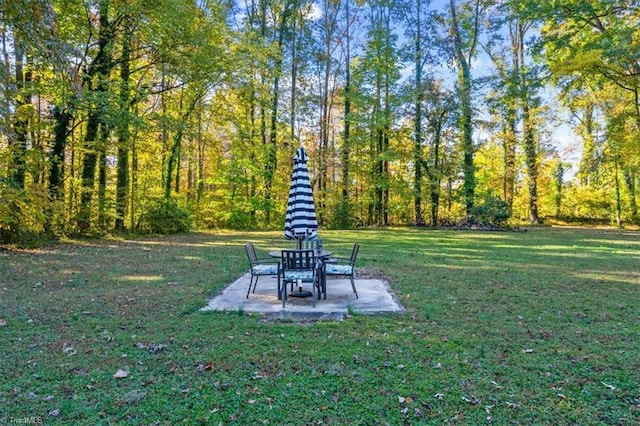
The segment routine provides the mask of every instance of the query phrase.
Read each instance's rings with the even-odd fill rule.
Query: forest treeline
[[[500,224],[508,219],[538,223],[549,217],[580,220],[604,220],[618,225],[638,221],[637,190],[640,178],[640,5],[635,0],[324,0],[0,0],[2,63],[0,74],[0,242],[17,242],[40,237],[120,231],[169,232],[198,227],[266,228],[283,226],[293,155],[299,145],[306,147],[320,226],[337,228],[399,224],[436,225],[458,223]],[[571,128],[571,144],[558,138],[556,128]],[[566,160],[567,147],[580,154],[574,165]]]

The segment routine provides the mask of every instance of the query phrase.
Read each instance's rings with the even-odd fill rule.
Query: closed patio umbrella
[[[285,238],[289,240],[297,239],[297,248],[301,248],[303,240],[317,236],[317,231],[318,227],[312,189],[307,164],[307,154],[304,148],[300,147],[297,151],[293,159],[294,167],[292,174],[285,221]]]

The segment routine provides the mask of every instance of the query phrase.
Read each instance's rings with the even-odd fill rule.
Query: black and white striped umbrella
[[[295,239],[299,241],[317,236],[317,231],[318,227],[312,191],[307,164],[307,154],[304,148],[300,147],[297,151],[293,159],[294,163],[286,212],[285,227],[285,238],[290,240]]]

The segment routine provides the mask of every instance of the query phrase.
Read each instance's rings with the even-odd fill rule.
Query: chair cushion
[[[353,266],[351,265],[344,265],[328,263],[325,266],[325,270],[326,274],[335,275],[351,275],[353,272]]]
[[[314,272],[305,270],[301,271],[289,270],[291,271],[285,271],[284,274],[284,280],[287,281],[308,280],[312,280],[313,278],[313,273]]]
[[[278,265],[276,264],[260,264],[252,267],[252,274],[257,275],[277,275],[278,273]]]

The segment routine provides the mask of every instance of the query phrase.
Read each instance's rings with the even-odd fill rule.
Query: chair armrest
[[[257,261],[261,263],[279,263],[279,259],[268,257],[260,257],[262,258],[257,258]]]
[[[331,256],[325,260],[325,262],[330,263],[350,262],[350,258],[346,257],[336,256]]]
[[[354,263],[349,259],[335,259],[335,261],[327,262],[329,263],[339,265],[349,265],[354,266]]]

